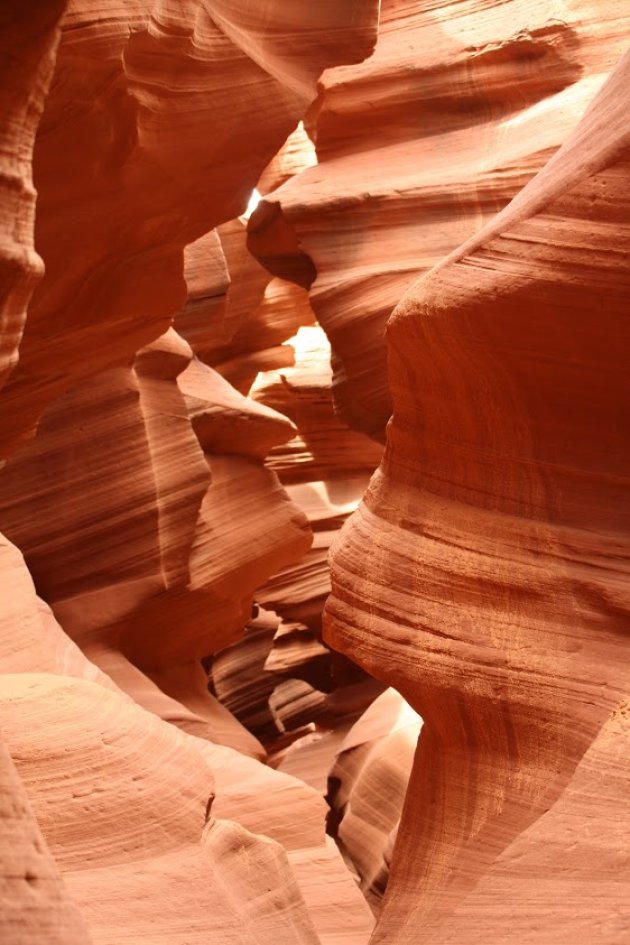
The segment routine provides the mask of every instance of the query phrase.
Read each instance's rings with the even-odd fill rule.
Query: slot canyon
[[[0,945],[630,945],[630,4],[625,0],[0,0]]]

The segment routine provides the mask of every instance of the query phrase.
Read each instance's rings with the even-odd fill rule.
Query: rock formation
[[[289,18],[284,4],[271,0],[256,5],[196,0],[185,5],[144,0],[131,6],[114,2],[96,15],[88,0],[78,0],[69,6],[63,22],[53,79],[33,151],[33,176],[38,195],[35,241],[47,269],[31,304],[20,348],[20,361],[5,391],[0,438],[6,449],[31,429],[45,405],[75,382],[121,363],[168,328],[171,318],[183,303],[185,287],[181,259],[184,247],[243,211],[256,180],[315,97],[317,80],[323,68],[364,58],[373,48],[378,8],[376,1],[320,4],[316,15],[308,15],[308,3],[293,4]],[[24,37],[34,65],[46,79],[48,38],[62,4],[28,5],[15,23],[32,18]],[[17,106],[28,113],[31,138],[46,81],[36,82],[32,105],[19,99]],[[31,74],[24,65],[25,75],[17,77],[20,97]],[[30,142],[26,137],[20,148],[28,155]],[[22,6],[10,1],[9,10]]]
[[[422,721],[395,690],[389,688],[373,702],[347,734],[339,748],[329,774],[327,798],[331,808],[329,819],[331,830],[344,854],[360,878],[360,885],[375,911],[379,911],[381,899],[387,885],[392,849],[396,834]]]
[[[413,3],[382,0],[378,45],[373,55],[360,64],[332,69],[324,75],[317,100],[305,123],[316,144],[318,165],[296,176],[264,198],[250,221],[250,248],[271,271],[309,288],[312,307],[332,343],[337,409],[351,425],[380,439],[392,408],[386,373],[384,328],[393,307],[416,279],[494,216],[523,187],[569,134],[603,78],[627,47],[627,18],[615,0],[559,0]]]
[[[36,283],[43,273],[42,261],[34,249],[35,195],[33,187],[32,155],[37,128],[52,77],[59,34],[58,22],[65,6],[65,0],[52,0],[43,10],[36,0],[7,0],[0,11],[0,106],[2,117],[0,139],[0,385],[4,385],[17,361],[18,349],[26,323],[26,310]]]
[[[0,912],[0,932],[3,941],[24,945],[45,941],[55,945],[90,945],[90,936],[76,906],[71,902],[63,885],[57,865],[50,852],[35,819],[25,791],[5,746],[0,743],[0,840],[2,847],[1,879],[2,905]]]
[[[630,281],[627,215],[630,162],[630,131],[625,100],[630,61],[627,54],[561,149],[500,215],[417,283],[396,310],[387,329],[394,414],[383,464],[335,552],[333,594],[328,603],[327,639],[402,693],[425,719],[394,856],[390,885],[374,942],[405,942],[421,934],[427,943],[502,943],[512,936],[529,943],[567,941],[576,933],[598,942],[622,942],[630,921],[627,858],[616,858],[620,754],[627,750],[626,630],[630,608],[630,443],[627,426]],[[602,793],[593,787],[598,765]],[[595,892],[582,900],[586,881]]]
[[[245,397],[193,353],[220,365],[220,353],[249,319],[260,328],[252,352],[279,345],[304,321],[304,316],[253,317],[271,279],[246,252],[240,214],[260,173],[305,112],[323,67],[364,58],[374,45],[378,4],[323,4],[314,16],[303,5],[259,4],[256,10],[217,2],[182,6],[148,2],[95,12],[86,2],[71,3],[62,19],[63,3],[3,7],[3,157],[1,289],[3,399],[1,525],[27,559],[6,541],[2,546],[2,639],[0,700],[5,740],[19,772],[2,756],[2,830],[16,851],[3,866],[2,926],[15,942],[117,942],[270,941],[363,943],[372,925],[368,909],[325,831],[325,801],[303,783],[259,764],[265,749],[207,690],[199,660],[242,634],[256,586],[307,551],[312,537],[306,519],[262,462],[269,449],[296,433],[291,420]],[[45,276],[28,306],[41,267],[32,246],[45,261]],[[24,789],[46,839],[38,834]]]
[[[628,15],[619,0],[507,0],[405,3],[400,0],[192,0],[4,1],[0,15],[0,937],[8,945],[348,945],[567,944],[622,945],[630,934],[627,847],[629,707],[625,631],[630,611],[628,377],[630,131],[626,112]]]

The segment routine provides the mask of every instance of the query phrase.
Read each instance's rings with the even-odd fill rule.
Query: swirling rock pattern
[[[365,945],[379,916],[372,943],[446,945],[625,943],[629,936],[627,623],[630,612],[630,442],[628,437],[630,133],[626,106],[630,53],[610,75],[626,45],[628,17],[621,0],[382,0],[193,0],[5,1],[0,12],[0,504],[0,938],[16,945],[158,945]],[[384,321],[407,290],[389,325],[389,387],[385,369]],[[334,577],[322,639],[322,609],[331,585],[326,555],[333,545]],[[358,512],[358,497],[382,458]]]
[[[339,412],[350,425],[380,439],[392,408],[387,382],[384,335],[385,323],[397,302],[417,278],[495,215],[543,165],[568,134],[627,45],[625,13],[615,0],[595,4],[590,0],[528,0],[409,3],[404,0],[383,0],[378,44],[373,55],[360,65],[330,69],[323,77],[320,94],[306,124],[316,144],[319,163],[266,196],[250,219],[250,248],[271,271],[309,288],[313,308],[333,348],[334,390]]]
[[[342,851],[360,878],[361,887],[375,912],[379,911],[381,900],[387,883],[392,841],[396,834],[422,721],[396,691],[389,689],[380,695],[352,727],[341,744],[329,773],[327,798],[331,807],[329,822]]]
[[[51,945],[91,945],[91,938],[77,907],[72,903],[64,886],[58,869],[34,816],[25,791],[5,745],[0,742],[0,841],[2,852],[0,868],[0,889],[2,893],[2,908],[0,912],[0,933],[2,940],[20,945],[33,945],[45,941]]]
[[[0,515],[6,534],[23,550],[39,590],[52,606],[67,633],[105,670],[133,686],[138,677],[121,663],[116,673],[110,651],[121,651],[137,666],[154,674],[188,665],[192,682],[195,662],[239,637],[250,610],[253,592],[265,579],[309,549],[310,535],[305,516],[288,499],[273,473],[264,468],[260,459],[268,444],[292,435],[291,421],[242,397],[208,367],[192,360],[189,347],[172,331],[136,355],[133,369],[114,369],[73,388],[45,413],[35,439],[0,471],[3,488]],[[208,460],[201,447],[234,451]]]
[[[0,517],[13,543],[0,539],[0,712],[3,732],[20,776],[3,748],[0,755],[1,935],[16,945],[98,943],[288,942],[363,945],[372,919],[332,842],[324,837],[325,801],[301,782],[261,766],[264,748],[207,692],[199,659],[242,633],[254,589],[309,548],[308,523],[262,460],[269,449],[296,432],[291,420],[247,399],[193,355],[185,338],[168,329],[172,319],[203,358],[230,342],[264,299],[270,277],[245,250],[242,213],[258,176],[306,112],[323,68],[367,56],[375,43],[378,2],[299,4],[197,2],[71,3],[54,3],[9,3],[0,10],[1,142],[0,185],[0,383],[4,383],[0,430],[2,493]],[[236,352],[279,347],[304,317],[279,313],[253,320],[263,337]],[[216,819],[211,809],[215,800],[233,822]]]
[[[272,771],[238,752],[186,735],[140,708],[83,655],[39,602],[21,554],[4,539],[0,545],[2,577],[13,592],[0,594],[0,665],[0,711],[3,732],[54,860],[40,834],[9,756],[1,753],[0,830],[9,846],[2,845],[3,895],[0,923],[20,945],[40,942],[43,934],[55,945],[119,941],[131,930],[135,941],[152,942],[167,932],[173,941],[253,941],[254,930],[292,942],[360,944],[366,940],[372,922],[337,853],[324,836],[324,800],[295,779]],[[74,906],[60,881],[55,860],[74,901]],[[215,810],[234,824],[214,819]]]
[[[416,284],[395,312],[388,331],[394,412],[384,462],[336,549],[327,637],[378,676],[397,686],[425,720],[397,842],[390,883],[374,942],[408,942],[421,932],[426,943],[505,942],[506,929],[528,943],[569,940],[570,929],[610,944],[622,940],[630,915],[618,883],[628,882],[626,860],[615,872],[611,812],[618,809],[618,755],[627,736],[626,630],[630,611],[630,443],[627,424],[628,392],[630,231],[627,224],[630,136],[625,100],[630,58],[626,55],[561,150],[499,216]],[[610,779],[596,801],[592,836],[584,804],[594,765],[610,750]],[[543,899],[531,909],[538,866],[544,871]],[[556,889],[551,933],[540,917]],[[586,861],[595,896],[582,900]],[[582,818],[584,835],[569,833]]]
[[[93,683],[39,674],[3,677],[2,694],[2,725],[10,745],[20,758],[20,769],[44,832],[72,894],[92,930],[95,942],[115,942],[127,936],[146,944],[165,934],[186,942],[229,941],[240,942],[275,941],[284,933],[294,942],[314,943],[318,940],[280,845],[256,838],[237,825],[214,820],[209,813],[213,791],[212,769],[189,740],[169,726]],[[52,741],[36,722],[43,714],[59,737]],[[68,743],[74,763],[75,777],[67,778]],[[245,883],[242,897],[237,894],[240,881]]]
[[[93,4],[75,0],[64,16],[54,75],[34,147],[33,176],[39,195],[35,240],[47,270],[31,305],[20,348],[20,363],[5,390],[0,439],[3,454],[33,426],[46,404],[79,380],[122,363],[165,330],[185,300],[182,255],[185,246],[242,212],[260,173],[302,117],[316,93],[316,82],[323,68],[364,58],[374,46],[378,13],[377,0],[339,5],[328,0],[313,15],[305,1],[288,6],[276,0],[256,4],[194,1],[186,4],[141,0],[131,5],[111,0],[95,11]],[[61,5],[55,1],[31,30],[31,4],[19,6],[25,41],[34,54],[11,78],[11,89],[18,89],[16,120],[25,112],[28,118],[23,152],[26,160],[51,65],[48,55]],[[22,213],[23,233],[18,242],[28,248],[32,196],[27,197]],[[20,90],[41,69],[42,82],[35,89],[30,109]],[[12,319],[13,337],[22,326]]]

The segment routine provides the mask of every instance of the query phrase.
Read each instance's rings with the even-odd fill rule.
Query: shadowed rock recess
[[[630,943],[630,192],[630,8],[617,0],[2,0],[0,18],[0,943],[14,945],[624,945]]]

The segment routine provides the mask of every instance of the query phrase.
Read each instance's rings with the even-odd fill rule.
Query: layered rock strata
[[[98,12],[82,0],[70,4],[63,20],[54,74],[33,150],[33,177],[38,194],[35,242],[47,269],[32,301],[20,346],[20,362],[5,390],[0,437],[3,453],[31,431],[44,407],[76,382],[126,362],[136,351],[164,332],[185,299],[182,259],[184,247],[243,211],[260,173],[298,123],[316,93],[316,82],[323,68],[364,58],[374,46],[379,3],[321,4],[313,14],[305,3],[292,4],[289,18],[284,4],[268,0],[258,5],[193,2],[185,5],[144,0],[130,6],[113,2]],[[26,115],[19,159],[26,161],[51,69],[55,22],[62,8],[60,3],[20,6],[12,2],[4,16],[22,34],[25,47],[19,74],[11,75],[9,115]],[[33,201],[26,170],[15,162],[15,172],[28,186],[20,207],[15,206],[15,186],[7,191],[22,226],[15,239],[29,251]],[[34,281],[29,276],[15,303],[22,311]],[[22,329],[20,313],[11,318],[12,347]],[[22,83],[34,80],[30,103]],[[16,54],[9,33],[9,56]],[[13,120],[7,128],[12,135],[17,127]]]
[[[630,139],[625,92],[630,74],[630,58],[626,55],[563,147],[501,214],[416,284],[395,312],[388,331],[394,413],[383,465],[372,481],[360,511],[345,528],[334,556],[333,593],[327,607],[327,638],[377,676],[396,686],[425,719],[397,843],[389,887],[374,942],[403,943],[422,935],[426,943],[503,943],[507,934],[529,943],[570,940],[571,930],[603,943],[620,942],[630,917],[621,886],[629,882],[624,855],[612,866],[619,840],[612,822],[619,808],[619,759],[627,734],[626,631],[630,609],[630,445],[627,422],[628,392],[630,231],[627,224]],[[587,815],[587,799],[596,764],[602,764],[602,788]],[[582,899],[587,868],[595,896]],[[541,918],[545,906],[553,913],[549,926]]]
[[[35,195],[33,184],[32,159],[35,137],[52,77],[59,38],[59,20],[65,8],[65,0],[53,0],[44,7],[35,0],[7,0],[0,11],[0,111],[3,120],[0,135],[0,385],[4,385],[17,362],[19,346],[25,326],[27,307],[34,289],[43,272],[42,260],[34,249]]]
[[[26,943],[41,941],[42,928],[49,930],[51,942],[115,942],[132,933],[135,942],[152,943],[166,932],[174,942],[279,940],[303,943],[364,943],[372,926],[369,914],[332,844],[324,835],[324,800],[298,780],[272,771],[237,751],[183,733],[138,706],[81,653],[38,599],[20,553],[4,539],[0,545],[4,576],[14,592],[0,595],[0,658],[4,672],[0,677],[0,711],[3,733],[46,841],[63,875],[66,893],[23,799],[16,774],[3,760],[3,785],[11,788],[1,824],[15,842],[5,875],[16,908],[3,898],[2,921]],[[24,875],[15,872],[21,856],[26,865]]]
[[[496,214],[520,190],[564,140],[627,45],[626,13],[615,0],[563,0],[557,3],[527,0],[406,3],[400,0],[383,0],[378,43],[374,54],[360,65],[328,69],[322,80],[319,97],[306,122],[317,149],[318,163],[266,196],[250,220],[250,248],[272,272],[310,288],[311,305],[332,344],[337,408],[350,425],[380,439],[392,409],[386,373],[384,329],[393,308],[421,272],[429,269]]]
[[[267,450],[296,432],[291,420],[246,399],[193,355],[187,341],[168,328],[173,319],[201,356],[225,346],[264,298],[269,276],[246,254],[239,220],[257,178],[312,102],[322,68],[367,56],[375,41],[378,3],[305,5],[197,3],[110,4],[97,11],[80,0],[70,3],[58,31],[62,3],[6,5],[1,14],[3,132],[0,235],[2,354],[3,408],[0,423],[3,527],[25,556],[2,540],[0,710],[4,736],[23,783],[2,754],[2,830],[16,848],[1,875],[13,903],[0,920],[14,942],[121,942],[275,941],[359,945],[367,940],[372,918],[324,828],[325,801],[303,783],[259,764],[265,750],[207,690],[199,659],[242,633],[255,587],[306,551],[312,538],[306,520],[262,461]],[[258,321],[265,346],[278,347],[305,320],[292,314]],[[46,271],[24,319],[26,307],[42,267],[32,247],[36,245]],[[39,823],[40,835],[24,799],[24,789]],[[64,888],[45,844],[62,872]]]
[[[630,58],[605,82],[627,40],[627,14],[618,0],[464,2],[219,0],[7,3],[0,10],[0,527],[0,804],[0,937],[18,945],[257,943],[365,945],[380,910],[374,943],[482,944],[624,943],[630,926],[626,839],[629,698],[624,634],[630,613],[628,363],[630,133],[625,107]],[[395,410],[384,458],[358,512],[347,522],[377,462],[391,402],[385,374],[384,321],[421,272],[389,327],[390,383]],[[326,556],[334,543],[335,574],[322,640],[322,608],[331,586]],[[263,197],[248,226],[244,209]]]

